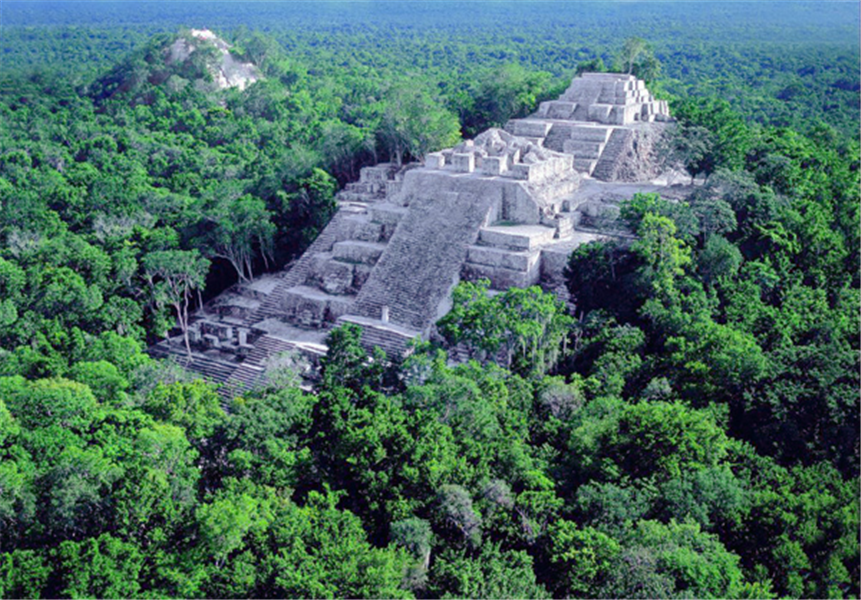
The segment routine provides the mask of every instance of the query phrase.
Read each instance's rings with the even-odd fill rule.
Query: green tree
[[[383,145],[398,166],[402,165],[406,154],[417,160],[423,161],[426,153],[456,144],[460,138],[460,125],[456,116],[445,108],[428,92],[420,85],[412,83],[396,85],[386,92],[379,128],[377,134]]]
[[[449,549],[445,550],[432,567],[429,591],[439,597],[504,598],[549,598],[549,593],[536,581],[532,566],[532,558],[524,551],[502,551],[498,545],[487,543],[481,547],[479,552],[469,557],[466,552]]]
[[[146,280],[152,292],[155,305],[159,308],[167,304],[174,308],[188,354],[192,355],[188,336],[189,320],[189,310],[193,292],[203,288],[210,261],[202,257],[197,250],[189,251],[174,250],[153,252],[145,256],[143,263]]]
[[[392,548],[374,548],[367,541],[359,519],[349,512],[337,509],[338,494],[311,492],[306,505],[301,507],[286,502],[276,513],[271,532],[272,551],[260,558],[272,578],[265,588],[258,591],[258,596],[293,597],[321,597],[408,598],[412,595],[400,586],[409,559],[405,551]]]
[[[241,282],[246,283],[253,279],[253,262],[258,250],[267,262],[272,254],[275,229],[264,201],[247,193],[237,198],[220,200],[207,217],[212,229],[203,239],[200,244],[204,252],[216,257],[225,259],[233,266]]]
[[[94,597],[137,597],[141,588],[140,578],[144,557],[137,546],[127,543],[108,534],[104,534],[96,538],[91,538],[81,542],[67,541],[61,543],[56,552],[56,559],[62,583],[58,585],[60,594],[73,598]]]
[[[573,320],[556,298],[537,287],[511,289],[490,298],[487,293],[490,282],[482,280],[477,283],[461,282],[452,292],[453,308],[437,325],[450,345],[464,343],[472,356],[485,360],[492,360],[501,357],[504,365],[520,374],[540,376],[553,368],[566,349],[568,331]]]
[[[652,83],[660,74],[661,66],[648,43],[641,38],[635,36],[626,39],[616,59],[614,69],[633,75]]]
[[[476,135],[490,127],[502,127],[511,118],[523,117],[536,108],[539,100],[546,96],[550,83],[550,74],[545,72],[533,72],[515,64],[506,64],[498,68],[487,71],[476,84],[472,104],[467,110],[461,109],[461,119],[465,132],[469,135]]]

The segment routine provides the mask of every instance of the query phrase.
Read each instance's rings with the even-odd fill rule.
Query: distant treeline
[[[3,33],[0,49],[4,70],[58,67],[83,79],[113,63],[120,53],[142,46],[154,33],[175,31],[179,26],[212,28],[226,35],[239,27],[262,31],[277,41],[292,59],[316,75],[355,75],[393,81],[409,73],[437,83],[447,97],[460,93],[489,66],[515,63],[529,70],[549,72],[558,86],[565,86],[579,63],[600,59],[608,66],[626,38],[636,35],[649,41],[662,67],[658,88],[675,95],[722,96],[749,119],[760,123],[801,129],[812,120],[820,120],[853,137],[857,131],[859,103],[859,7],[852,3],[769,2],[765,3],[609,3],[549,2],[513,3],[410,2],[408,6],[389,2],[239,2],[109,2],[87,3],[41,2],[5,2],[2,8]]]

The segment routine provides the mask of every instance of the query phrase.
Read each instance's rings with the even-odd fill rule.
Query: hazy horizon
[[[339,0],[282,2],[267,0],[134,1],[104,0],[4,0],[0,5],[0,27],[78,26],[94,27],[144,25],[148,27],[197,26],[231,29],[241,24],[260,29],[289,24],[354,27],[376,24],[380,19],[399,27],[427,28],[442,25],[467,29],[486,21],[508,18],[513,21],[543,21],[550,27],[605,27],[610,31],[621,28],[643,36],[656,27],[669,27],[678,40],[723,41],[724,31],[715,32],[711,26],[715,19],[727,22],[736,41],[760,40],[791,43],[795,41],[859,44],[859,27],[861,23],[861,3],[848,1],[812,2],[775,1],[736,2],[702,1],[659,2],[639,0],[609,0],[594,2],[531,0],[527,2],[514,2],[506,0],[461,2],[453,0],[427,0],[411,2],[394,2],[387,0]],[[786,36],[787,28],[794,35]]]

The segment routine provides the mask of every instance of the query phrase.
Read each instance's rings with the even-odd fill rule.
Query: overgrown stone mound
[[[188,86],[207,93],[233,88],[243,90],[262,78],[262,73],[256,65],[235,54],[229,44],[208,29],[192,29],[175,34],[155,36],[145,47],[134,53],[94,83],[90,91],[98,105],[113,97],[121,96],[134,104],[140,103],[147,104],[153,100],[153,86],[165,86],[172,91],[179,91]]]
[[[261,73],[255,65],[249,62],[243,62],[230,52],[231,45],[207,29],[191,29],[188,35],[180,35],[166,50],[166,64],[170,66],[177,65],[182,65],[189,61],[195,52],[208,54],[203,66],[219,89],[238,88],[243,91],[247,86],[261,78]]]

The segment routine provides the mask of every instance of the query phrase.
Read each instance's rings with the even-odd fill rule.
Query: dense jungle
[[[0,598],[302,598],[858,598],[859,590],[859,300],[859,109],[859,6],[857,2],[63,2],[2,0],[0,15]],[[412,160],[534,111],[540,101],[559,96],[577,72],[631,70],[669,103],[679,131],[667,153],[699,187],[687,203],[639,194],[622,203],[620,217],[633,239],[582,244],[570,256],[567,275],[574,311],[536,287],[489,295],[483,283],[462,283],[453,290],[453,310],[438,323],[441,341],[420,343],[406,359],[363,350],[356,326],[332,330],[317,381],[310,388],[288,367],[251,392],[225,402],[216,387],[145,351],[174,327],[183,300],[193,308],[237,282],[284,267],[307,247],[335,212],[335,193],[365,166],[400,157]],[[216,52],[205,45],[186,60],[165,61],[165,49],[194,28],[208,28],[231,44],[230,56],[255,65],[262,78],[244,88],[221,89],[208,68]],[[458,343],[476,359],[455,364],[446,351]]]

